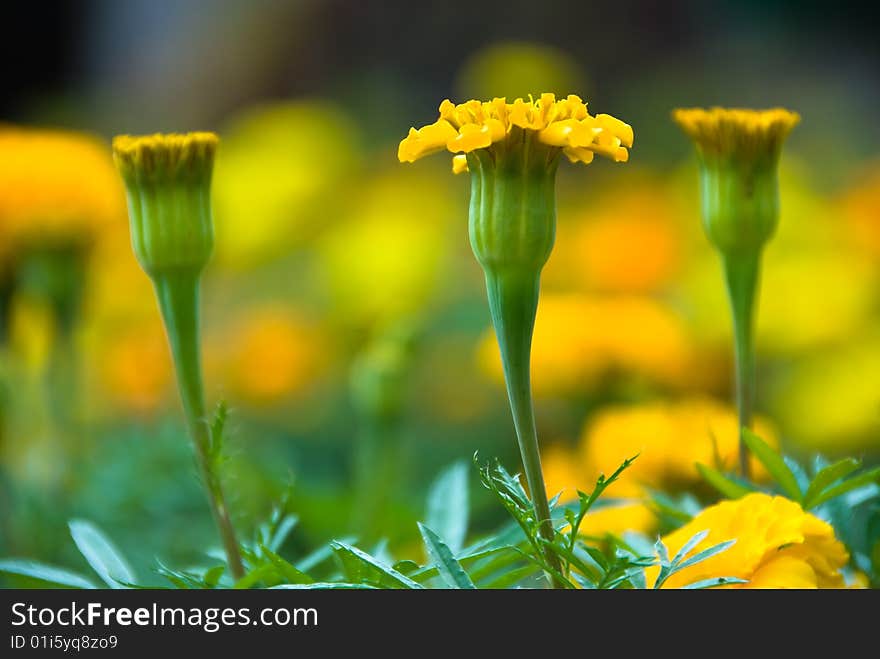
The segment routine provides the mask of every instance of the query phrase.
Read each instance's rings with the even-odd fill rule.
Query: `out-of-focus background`
[[[283,495],[302,520],[291,550],[304,552],[333,537],[385,538],[402,553],[414,542],[428,482],[450,462],[495,456],[514,469],[518,459],[479,269],[467,242],[467,176],[453,177],[447,156],[401,166],[395,148],[410,126],[433,122],[440,100],[579,93],[595,112],[608,112],[634,125],[631,162],[560,168],[557,244],[544,276],[533,358],[537,416],[550,489],[582,487],[636,450],[643,453],[634,473],[640,484],[672,490],[694,485],[693,460],[732,462],[736,428],[730,409],[730,324],[718,263],[700,228],[693,148],[669,119],[677,106],[788,107],[803,115],[781,159],[781,228],[767,250],[758,325],[760,423],[764,433],[795,454],[858,455],[875,461],[880,447],[880,52],[872,14],[836,3],[779,0],[710,2],[606,0],[595,2],[356,2],[348,0],[98,0],[75,3],[8,3],[4,8],[0,159],[0,553],[78,566],[65,520],[83,516],[103,526],[145,574],[159,557],[172,563],[196,561],[214,540],[184,431],[167,347],[149,282],[130,251],[124,195],[108,153],[115,134],[214,129],[222,136],[214,184],[216,252],[204,280],[203,337],[208,397],[231,405],[227,482],[237,526],[247,534]],[[474,489],[474,528],[490,529],[504,517],[499,505]],[[639,509],[617,525],[650,526]]]

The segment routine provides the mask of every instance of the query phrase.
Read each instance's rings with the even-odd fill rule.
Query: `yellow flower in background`
[[[126,413],[147,414],[155,413],[166,399],[174,381],[164,329],[157,315],[152,322],[113,328],[102,339],[99,360],[99,372],[102,394]]]
[[[366,184],[355,189],[351,198],[351,211],[344,220],[337,222],[322,235],[316,243],[318,275],[332,302],[331,311],[343,315],[340,319],[343,323],[382,324],[402,317],[421,313],[439,291],[443,275],[450,267],[450,232],[446,229],[458,213],[448,182],[430,172],[396,169],[367,179]]]
[[[326,343],[316,328],[299,314],[280,304],[270,304],[247,311],[231,328],[225,336],[223,352],[215,356],[223,361],[223,379],[234,399],[255,405],[272,405],[283,401],[302,392],[317,376],[326,357]]]
[[[540,300],[532,345],[532,383],[537,396],[557,395],[589,390],[597,386],[602,376],[611,373],[645,376],[659,382],[676,383],[684,379],[693,359],[685,330],[676,314],[662,303],[647,297],[629,296],[599,297],[576,294],[545,294]],[[483,370],[500,382],[502,377],[500,355],[489,330],[479,343],[478,358]]]
[[[880,164],[874,162],[857,179],[857,183],[843,193],[837,201],[837,206],[842,209],[847,223],[850,227],[856,244],[869,251],[875,259],[880,256],[880,198]]]
[[[774,416],[800,446],[812,450],[819,450],[829,455],[842,455],[848,452],[880,450],[880,328],[875,320],[865,331],[849,338],[846,342],[804,356],[773,382],[769,403]]]
[[[27,245],[45,245],[88,244],[102,228],[115,223],[125,223],[125,198],[107,146],[100,140],[87,134],[61,130],[46,130],[0,125],[0,255]]]
[[[624,497],[618,501],[612,501],[607,504],[603,501],[589,512],[581,524],[580,530],[582,535],[600,537],[609,534],[619,536],[628,531],[651,533],[657,526],[657,517],[642,499],[637,489],[628,484],[628,472],[625,472],[619,481],[611,485],[604,499]],[[558,445],[551,445],[540,454],[545,478],[547,495],[551,497],[561,494],[561,502],[576,500],[578,490],[589,493],[595,487],[596,479],[591,477],[577,453]],[[615,467],[604,473],[608,476]]]
[[[411,128],[407,137],[399,144],[398,157],[401,162],[413,162],[425,156],[445,150],[455,154],[466,154],[497,145],[501,146],[506,140],[517,142],[527,139],[531,132],[542,145],[560,149],[571,162],[590,163],[596,153],[617,162],[628,161],[628,149],[633,143],[633,130],[628,124],[607,114],[590,115],[584,102],[574,94],[558,101],[553,93],[543,93],[537,100],[517,98],[513,103],[507,103],[505,98],[497,98],[487,102],[472,100],[456,105],[446,99],[439,107],[440,116],[437,121],[419,129]],[[469,169],[464,155],[456,155],[453,161],[453,169],[457,174]]]
[[[662,402],[604,408],[585,425],[581,441],[581,458],[585,476],[593,479],[601,473],[610,473],[626,459],[638,454],[638,458],[628,470],[622,484],[639,491],[639,486],[681,488],[701,481],[695,466],[697,462],[726,469],[732,468],[736,463],[738,452],[738,429],[736,413],[731,407],[706,398],[694,398],[670,403]],[[772,445],[776,444],[775,434],[765,421],[758,419],[755,431]],[[753,473],[759,478],[764,473],[752,458]]]
[[[841,571],[848,561],[848,554],[842,543],[836,539],[833,528],[829,524],[806,512],[796,503],[779,496],[753,493],[737,500],[725,501],[707,508],[685,525],[662,539],[672,556],[694,535],[705,530],[709,531],[707,537],[694,549],[694,553],[728,540],[737,540],[729,549],[672,575],[664,584],[663,588],[679,588],[693,582],[719,577],[736,577],[747,580],[747,584],[733,584],[730,588],[788,588],[805,589],[846,587]],[[659,569],[655,567],[647,569],[649,585],[655,582]]]
[[[357,128],[344,111],[325,101],[295,101],[255,107],[234,118],[224,130],[223,146],[218,152],[213,187],[217,262],[226,266],[248,267],[282,256],[324,228],[347,200],[347,195],[338,195],[339,185],[349,182],[349,178],[360,165],[361,157]]]
[[[559,94],[572,90],[585,90],[584,76],[578,63],[566,52],[548,45],[523,42],[500,42],[479,50],[463,64],[456,86],[465,98],[525,97],[533,90],[540,89]]]
[[[673,279],[682,263],[682,244],[686,239],[669,198],[660,186],[648,184],[640,186],[629,186],[625,193],[606,201],[592,202],[573,219],[560,224],[557,239],[558,248],[548,263],[545,281],[559,286],[574,285],[588,290],[622,293],[650,293],[666,287]]]

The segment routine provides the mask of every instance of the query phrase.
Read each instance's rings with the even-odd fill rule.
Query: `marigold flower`
[[[708,237],[721,254],[731,308],[734,333],[736,395],[740,427],[750,426],[754,401],[755,375],[753,337],[754,313],[759,281],[761,253],[764,245],[775,232],[779,217],[778,162],[783,141],[799,120],[799,115],[780,108],[762,111],[716,108],[709,109],[677,109],[672,116],[695,143],[699,162],[703,223]],[[740,442],[740,469],[747,476],[748,466],[745,443]]]
[[[617,161],[626,161],[633,138],[632,127],[609,115],[591,116],[581,98],[571,95],[558,102],[553,94],[545,93],[537,101],[518,99],[511,103],[500,97],[488,102],[472,100],[456,105],[446,99],[439,107],[440,119],[420,129],[411,128],[408,136],[399,145],[398,155],[400,162],[410,162],[443,149],[466,157],[453,159],[454,172],[472,171],[469,219],[469,234],[473,253],[484,270],[490,313],[499,346],[508,395],[525,474],[543,537],[549,541],[554,536],[542,476],[530,381],[530,349],[539,294],[541,270],[552,252],[556,226],[555,176],[562,153],[573,162],[590,162],[596,153]],[[555,556],[548,555],[551,566],[556,562]]]
[[[41,130],[7,126],[0,128],[0,256],[6,250],[14,250],[23,245],[87,244],[101,228],[124,218],[124,195],[102,141],[87,134],[58,130]]]
[[[434,123],[418,128],[411,128],[407,137],[399,144],[398,157],[401,162],[413,162],[427,155],[445,150],[457,154],[467,154],[507,140],[515,141],[531,138],[522,132],[530,132],[539,143],[560,150],[572,162],[590,163],[596,153],[618,162],[628,161],[627,147],[633,147],[633,131],[631,126],[607,114],[590,115],[584,102],[576,94],[557,101],[554,94],[544,93],[537,100],[517,98],[513,103],[507,103],[506,98],[496,98],[488,102],[472,100],[456,105],[445,99],[439,108],[440,116]],[[457,155],[453,160],[453,172],[460,173],[468,170],[468,159]]]
[[[732,584],[730,588],[792,588],[801,589],[846,587],[841,571],[848,562],[848,553],[830,525],[802,509],[798,504],[780,496],[772,496],[762,493],[753,493],[736,500],[724,501],[705,509],[685,525],[662,539],[672,556],[692,537],[703,530],[709,532],[705,539],[694,548],[694,553],[728,540],[736,540],[730,548],[674,574],[663,584],[664,588],[676,588],[698,581],[719,577],[737,577],[748,581],[744,584]],[[648,568],[648,584],[655,582],[659,568]]]

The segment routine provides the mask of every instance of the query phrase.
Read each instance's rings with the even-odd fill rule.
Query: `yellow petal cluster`
[[[110,223],[124,221],[125,203],[123,191],[106,148],[102,141],[90,135],[70,131],[34,129],[0,125],[0,252],[13,251],[23,244],[90,242],[94,235]]]
[[[783,141],[801,119],[797,113],[781,108],[762,110],[714,107],[710,109],[694,108],[673,110],[673,118],[704,154],[750,158],[763,154],[777,152]]]
[[[845,583],[841,570],[848,562],[848,554],[842,543],[836,539],[833,528],[829,524],[806,512],[796,503],[782,497],[754,492],[740,499],[725,501],[705,509],[685,525],[662,539],[672,556],[692,537],[702,531],[708,531],[707,537],[694,549],[694,553],[728,540],[736,541],[729,549],[672,575],[663,585],[667,588],[676,588],[701,580],[719,577],[738,577],[749,582],[730,587],[751,588],[844,588]],[[648,584],[656,581],[658,567],[648,569]]]
[[[607,114],[590,115],[584,102],[576,94],[557,101],[554,94],[544,93],[537,100],[517,98],[513,103],[508,103],[504,97],[485,102],[471,100],[457,105],[445,99],[439,107],[440,116],[436,122],[417,129],[413,127],[399,146],[398,157],[401,162],[413,162],[425,156],[444,150],[457,154],[464,154],[505,141],[516,128],[536,134],[537,141],[548,146],[560,148],[570,161],[590,163],[596,153],[620,163],[628,159],[628,149],[633,143],[633,130],[628,124]],[[453,159],[453,171],[458,174],[467,170],[466,157],[457,155]]]

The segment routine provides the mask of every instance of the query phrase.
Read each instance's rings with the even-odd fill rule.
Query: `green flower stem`
[[[244,576],[244,570],[234,529],[231,522],[216,464],[211,433],[207,418],[202,379],[199,345],[199,271],[190,267],[153,274],[153,281],[172,352],[183,407],[199,468],[207,491],[210,507],[223,544],[232,576],[237,580]]]
[[[539,296],[539,276],[514,271],[499,273],[487,269],[486,280],[490,311],[501,354],[508,395],[526,479],[540,526],[541,535],[545,540],[552,541],[554,534],[541,464],[539,447],[535,423],[530,380],[530,354],[533,330]],[[553,564],[554,555],[548,552],[546,558]]]
[[[760,249],[741,253],[723,254],[722,258],[733,323],[735,367],[735,394],[738,413],[738,423],[740,436],[739,449],[739,466],[741,475],[746,479],[750,476],[749,454],[743,439],[744,428],[751,428],[753,412],[756,382],[756,373],[754,347],[754,318],[760,272]]]

